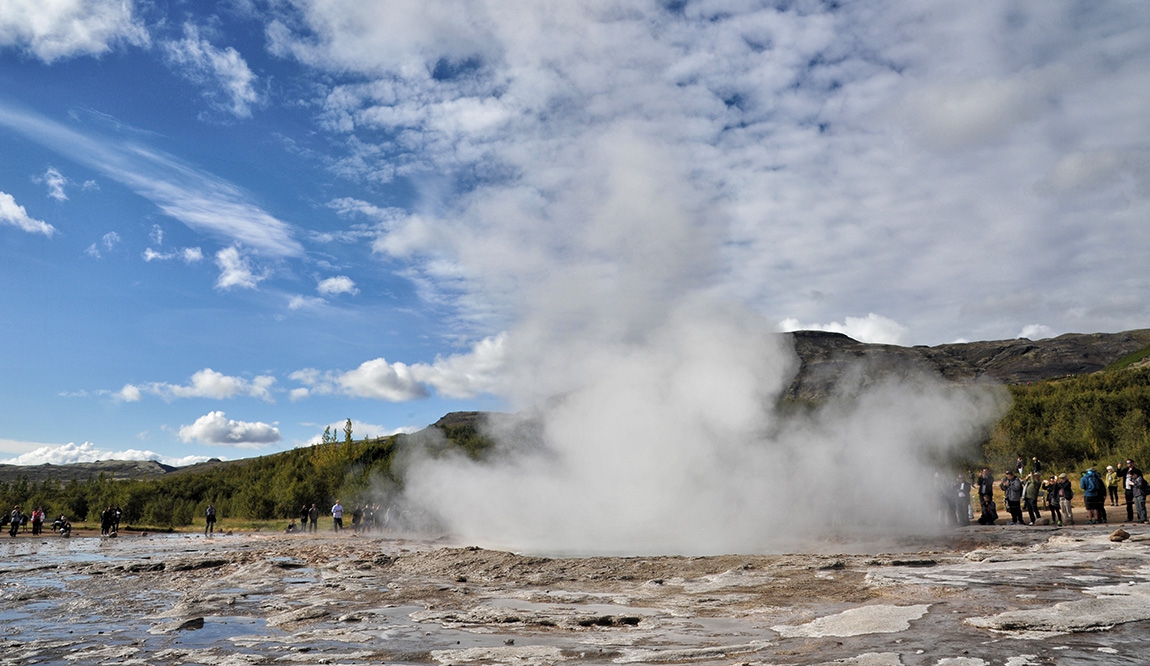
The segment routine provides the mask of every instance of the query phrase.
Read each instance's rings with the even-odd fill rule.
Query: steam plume
[[[586,219],[538,289],[522,295],[522,312],[507,341],[508,359],[503,392],[514,407],[541,423],[537,436],[526,442],[496,431],[501,451],[484,463],[461,458],[419,460],[407,472],[407,497],[436,513],[452,533],[475,543],[539,552],[636,554],[774,551],[815,532],[854,530],[859,525],[884,532],[929,529],[936,523],[930,457],[971,441],[1002,407],[996,393],[975,387],[954,387],[924,376],[901,385],[890,383],[802,416],[782,416],[776,406],[799,365],[793,350],[768,320],[708,287],[722,250],[708,212],[680,195],[691,183],[659,149],[624,132],[601,142],[582,183],[598,196],[571,196]]]

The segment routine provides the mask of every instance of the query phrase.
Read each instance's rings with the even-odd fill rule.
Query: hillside
[[[909,347],[862,343],[838,333],[806,331],[792,333],[801,368],[787,392],[788,398],[815,401],[825,400],[835,389],[862,387],[888,377],[900,377],[916,371],[936,373],[949,380],[958,381],[986,378],[1014,385],[1096,372],[1150,345],[1150,329],[1139,329],[1117,333],[1069,334],[1042,340],[1019,339]]]
[[[788,399],[816,402],[825,400],[833,391],[856,391],[885,378],[905,376],[913,372],[935,373],[954,382],[988,378],[1015,386],[1043,380],[1094,373],[1150,346],[1150,328],[1116,333],[1072,334],[1036,341],[1021,339],[910,347],[863,343],[838,333],[803,331],[791,333],[801,366],[786,394]],[[50,479],[62,482],[104,478],[115,480],[168,478],[242,465],[244,461],[212,461],[178,469],[152,461],[105,461],[59,465],[16,466],[0,464],[0,483],[14,483],[25,477],[32,484]],[[480,421],[493,415],[475,412],[457,412],[446,415],[426,430],[435,429],[473,455],[484,445],[479,434]],[[405,435],[396,440],[401,447]]]

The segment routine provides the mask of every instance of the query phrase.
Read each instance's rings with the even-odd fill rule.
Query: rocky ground
[[[842,664],[971,666],[989,664],[1145,663],[1150,643],[1150,528],[1128,527],[1130,539],[1111,542],[1107,526],[1048,527],[977,526],[913,540],[814,544],[803,554],[698,557],[546,558],[396,536],[234,534],[207,539],[201,535],[46,538],[19,537],[3,541],[0,594],[0,663],[149,664]]]

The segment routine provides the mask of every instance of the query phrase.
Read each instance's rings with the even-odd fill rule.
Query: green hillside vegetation
[[[983,459],[998,469],[1006,467],[1020,454],[1029,460],[1034,455],[1057,469],[1081,471],[1085,466],[1115,464],[1127,458],[1150,464],[1150,367],[1128,368],[1137,360],[1136,353],[1113,365],[1118,369],[1076,377],[1008,387],[1014,400],[1010,410],[1000,421],[991,438],[983,447]]]
[[[117,481],[103,475],[83,481],[30,483],[26,478],[0,485],[0,507],[21,506],[26,511],[42,505],[50,519],[62,513],[77,521],[97,521],[102,508],[117,504],[123,511],[122,524],[158,529],[183,527],[203,520],[204,509],[212,502],[224,518],[252,521],[283,521],[298,515],[302,504],[322,506],[324,515],[337,498],[349,507],[368,502],[388,506],[403,485],[403,469],[408,457],[416,451],[432,456],[458,454],[480,459],[493,444],[480,434],[474,414],[451,415],[422,433],[353,441],[349,424],[341,441],[327,431],[321,444],[256,458],[206,464],[182,469],[159,478]],[[1089,465],[1115,464],[1129,457],[1150,466],[1150,367],[1131,367],[1147,353],[1145,349],[1114,364],[1115,369],[1082,376],[1008,387],[1013,399],[1010,410],[964,464],[1004,469],[1013,463],[1016,455],[1041,458],[1050,470],[1079,471]],[[816,406],[783,405],[808,412]]]
[[[202,519],[208,503],[214,504],[220,516],[255,521],[282,520],[297,516],[303,504],[322,506],[321,516],[339,498],[348,507],[368,502],[386,505],[393,494],[403,487],[401,469],[406,456],[418,449],[427,455],[440,456],[455,451],[475,458],[492,444],[480,435],[473,424],[439,426],[417,435],[398,435],[374,439],[352,440],[350,430],[342,442],[325,435],[324,443],[266,456],[182,470],[157,479],[113,480],[103,475],[86,481],[30,483],[24,478],[14,483],[0,483],[0,507],[20,506],[27,514],[35,506],[43,506],[49,520],[62,513],[74,521],[98,522],[101,511],[108,506],[119,506],[123,512],[121,524],[159,529],[186,526]]]

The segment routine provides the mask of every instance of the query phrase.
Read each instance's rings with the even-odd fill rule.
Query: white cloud
[[[410,426],[391,428],[352,419],[352,436],[354,440],[371,439],[386,437],[398,434],[409,434],[421,428]],[[336,435],[338,441],[343,441],[346,419],[342,421],[326,424],[325,428],[330,428],[330,432]],[[303,447],[322,443],[322,430],[302,443]]]
[[[299,295],[295,295],[289,299],[288,306],[289,310],[298,310],[308,308],[315,308],[326,304],[324,298]]]
[[[148,246],[141,255],[145,262],[160,261],[166,261],[175,259],[179,259],[185,263],[190,264],[202,261],[203,257],[202,251],[200,247],[178,249],[170,252],[160,252]]]
[[[53,167],[49,167],[43,176],[36,180],[48,186],[48,196],[58,201],[66,201],[68,198],[64,190],[65,186],[68,184],[68,180],[64,177],[60,171]]]
[[[13,196],[4,192],[0,191],[0,223],[17,227],[29,233],[40,233],[48,237],[54,236],[56,229],[51,225],[43,221],[30,217],[23,206],[17,204]]]
[[[1081,323],[1071,313],[1097,301],[1097,294],[1116,287],[1127,305],[1095,320],[1094,331],[1144,326],[1146,282],[1134,258],[1150,254],[1150,163],[1136,154],[1150,143],[1150,45],[1150,7],[1134,4],[1095,6],[1085,21],[1065,4],[884,3],[877,9],[835,2],[798,11],[740,3],[689,3],[676,13],[650,2],[574,3],[559,7],[547,2],[390,3],[386,9],[352,0],[296,3],[297,14],[268,26],[271,50],[323,70],[332,82],[320,101],[327,130],[347,136],[338,172],[367,182],[410,176],[424,188],[418,214],[393,214],[356,199],[333,201],[333,209],[378,221],[373,249],[407,263],[424,296],[453,302],[481,334],[502,329],[531,304],[523,285],[545,285],[556,272],[587,270],[605,278],[614,268],[619,281],[644,280],[638,262],[660,260],[666,292],[711,288],[775,317],[840,322],[848,312],[881,312],[914,332],[915,342],[1008,336],[1039,315],[1057,331]],[[1000,308],[983,318],[966,317],[967,306],[1028,286],[1047,295],[1035,313]],[[630,184],[648,182],[631,200],[664,202],[663,213],[637,225],[624,219]],[[694,227],[696,252],[676,255],[659,231]],[[472,183],[461,191],[434,181],[428,173]],[[663,242],[664,254],[639,252],[648,238]]]
[[[44,445],[13,458],[0,461],[4,464],[27,465],[51,464],[56,465],[113,460],[141,461],[146,460],[153,460],[166,465],[180,467],[194,464],[208,460],[208,456],[189,456],[179,457],[165,456],[151,451],[130,449],[118,451],[98,448],[89,441],[79,445],[72,443],[62,445]]]
[[[184,25],[184,39],[163,44],[170,65],[178,69],[183,76],[207,88],[205,95],[215,106],[240,118],[251,117],[252,107],[261,102],[261,96],[255,89],[256,77],[238,51],[231,47],[220,49],[201,36],[196,25],[188,23]]]
[[[213,411],[197,419],[193,424],[179,427],[179,436],[186,443],[196,440],[209,445],[229,445],[244,448],[256,448],[280,441],[281,437],[278,428],[261,422],[245,422],[228,419],[223,411]]]
[[[907,328],[890,319],[870,312],[865,318],[845,317],[845,323],[834,322],[827,324],[804,324],[795,319],[787,319],[780,323],[780,330],[787,332],[801,330],[811,330],[841,333],[861,342],[878,344],[907,345],[909,341],[909,332]]]
[[[342,294],[349,294],[353,295],[358,294],[359,291],[352,279],[346,276],[336,276],[319,281],[317,289],[319,293],[328,296]]]
[[[163,244],[164,233],[162,227],[154,224],[149,234],[149,236],[152,240],[157,246],[162,246]]]
[[[192,375],[190,384],[184,385],[156,382],[140,385],[126,384],[116,395],[120,400],[132,402],[139,400],[144,392],[169,401],[174,399],[189,398],[227,399],[239,396],[252,397],[268,402],[274,402],[272,391],[277,379],[268,375],[259,375],[249,380],[241,377],[225,375],[210,368],[205,368]]]
[[[1029,324],[1023,328],[1016,338],[1022,338],[1034,340],[1049,338],[1052,332],[1049,326],[1039,324]]]
[[[102,258],[101,247],[106,251],[112,251],[122,240],[118,233],[113,231],[104,234],[99,242],[93,243],[86,248],[85,253],[94,258],[98,259]]]
[[[51,63],[57,59],[83,55],[100,55],[109,51],[117,43],[141,46],[149,44],[148,34],[142,23],[133,16],[134,1],[130,0],[5,0],[0,6],[0,47],[15,46],[28,51],[46,63]]]
[[[448,398],[471,398],[481,394],[495,392],[500,386],[505,359],[506,334],[477,342],[469,352],[438,358],[431,364],[418,363],[410,365],[400,362],[391,363],[381,357],[367,361],[357,368],[346,372],[321,371],[312,367],[290,373],[289,378],[303,385],[291,390],[289,395],[294,402],[315,395],[337,394],[395,402],[402,402],[426,398],[431,394],[431,389],[441,396]]]
[[[381,357],[363,363],[356,369],[342,374],[335,380],[342,393],[358,397],[377,399],[392,402],[401,402],[425,398],[429,395],[427,388],[413,376],[411,367],[401,362],[390,363]]]
[[[228,247],[216,253],[216,263],[221,271],[216,283],[217,289],[228,290],[236,287],[250,289],[255,289],[262,280],[266,279],[267,275],[257,275],[253,272],[250,260],[241,254],[236,247]]]
[[[162,212],[199,232],[208,233],[272,257],[293,257],[303,254],[303,248],[294,238],[291,226],[271,215],[250,201],[250,195],[236,185],[188,165],[169,155],[145,145],[83,134],[69,127],[0,103],[0,125],[17,131],[31,139],[103,173],[154,203]]]

